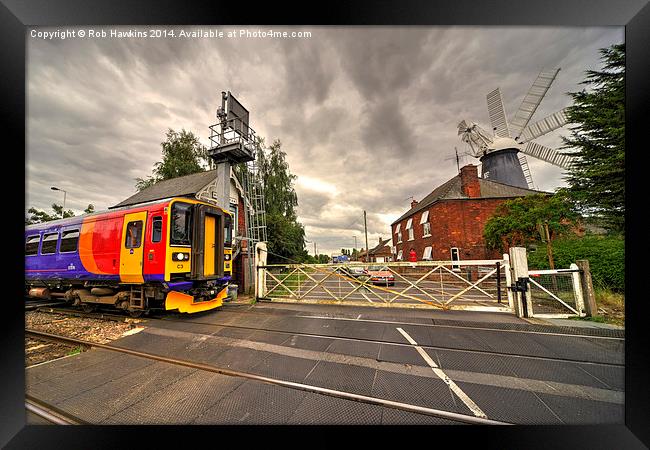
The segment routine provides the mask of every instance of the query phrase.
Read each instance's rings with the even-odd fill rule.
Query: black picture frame
[[[627,241],[633,244],[626,249],[626,349],[625,426],[454,427],[382,428],[363,429],[364,446],[373,441],[383,442],[391,436],[407,445],[420,445],[417,438],[439,443],[443,434],[453,446],[472,440],[482,448],[643,448],[650,445],[650,437],[647,377],[649,342],[646,321],[648,309],[643,280],[642,266],[647,248],[644,213],[643,152],[648,145],[642,139],[650,102],[647,83],[649,73],[650,7],[645,0],[610,1],[544,0],[517,2],[508,0],[476,1],[467,0],[420,2],[410,0],[349,3],[283,7],[274,2],[247,2],[244,10],[231,2],[206,2],[99,0],[0,0],[0,79],[2,124],[12,144],[5,146],[5,184],[24,182],[19,171],[9,168],[25,148],[25,114],[26,28],[30,26],[186,24],[199,24],[410,25],[625,26],[626,54],[626,139]],[[147,427],[97,427],[25,426],[24,315],[22,304],[24,269],[22,265],[24,226],[24,201],[10,189],[2,189],[10,209],[3,216],[10,247],[2,278],[11,287],[5,290],[3,306],[1,366],[0,445],[10,448],[123,448],[148,443],[144,446],[209,445],[247,445],[252,434],[268,444],[312,446],[318,433],[320,443],[346,441],[354,434],[344,427],[285,428],[270,426],[259,432],[240,427]],[[235,437],[234,441],[225,440],[228,432]]]

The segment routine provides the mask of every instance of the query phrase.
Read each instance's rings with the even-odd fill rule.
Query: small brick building
[[[398,261],[408,261],[410,250],[414,249],[418,260],[462,260],[495,259],[500,257],[500,251],[487,250],[483,237],[484,226],[497,207],[507,200],[524,196],[543,193],[543,192],[507,185],[478,177],[477,166],[468,165],[461,168],[460,174],[435,189],[419,202],[413,201],[409,210],[391,224],[394,259]]]
[[[391,247],[390,243],[391,239],[383,239],[379,237],[378,245],[370,249],[368,258],[366,258],[366,252],[363,248],[357,258],[359,261],[370,262],[389,262],[394,259],[394,255],[392,254]]]

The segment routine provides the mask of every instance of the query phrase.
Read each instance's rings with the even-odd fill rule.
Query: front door
[[[205,225],[204,254],[204,276],[208,277],[215,275],[216,237],[216,216],[206,214],[204,217]]]
[[[120,278],[122,282],[129,283],[143,283],[143,261],[144,233],[147,216],[147,211],[142,212],[132,213],[124,215],[121,250],[120,257]]]

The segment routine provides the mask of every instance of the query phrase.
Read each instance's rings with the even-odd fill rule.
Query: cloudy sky
[[[176,38],[110,38],[110,29],[148,31],[137,27],[93,27],[107,32],[107,38],[87,38],[88,27],[67,29],[85,31],[87,36],[46,39],[27,35],[27,102],[26,205],[48,210],[53,202],[62,203],[62,193],[50,190],[53,185],[67,191],[66,207],[80,213],[90,202],[100,211],[134,194],[135,178],[150,175],[154,163],[161,158],[161,144],[168,128],[192,130],[207,145],[210,125],[215,122],[222,91],[229,90],[251,111],[251,125],[268,143],[280,138],[292,173],[298,176],[299,219],[305,225],[307,239],[317,243],[319,253],[331,253],[344,247],[363,246],[363,210],[367,211],[370,246],[390,234],[390,223],[408,209],[411,195],[418,200],[457,173],[454,146],[461,154],[469,150],[457,135],[457,123],[464,118],[490,129],[485,95],[496,87],[501,88],[508,117],[512,117],[541,68],[561,67],[560,73],[532,120],[539,119],[570,104],[567,92],[580,90],[585,70],[600,68],[598,49],[625,41],[623,27],[582,28],[572,27],[336,27],[271,28],[275,31],[309,31],[311,38],[267,38],[240,36],[241,27],[212,27],[225,33],[223,38],[179,38],[180,30],[207,30],[211,28],[174,28]],[[562,170],[528,157],[534,183],[539,189],[551,191],[564,184]],[[563,128],[536,141],[549,146],[559,146]],[[468,156],[461,162],[478,164],[478,160]],[[66,29],[38,28],[38,32]],[[233,29],[237,37],[226,36]]]

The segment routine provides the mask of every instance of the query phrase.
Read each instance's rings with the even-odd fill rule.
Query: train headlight
[[[230,260],[231,256],[230,254],[226,254],[225,253],[224,258],[226,261]]]
[[[189,253],[175,252],[176,253],[172,253],[172,260],[175,261],[185,261],[189,260]]]

